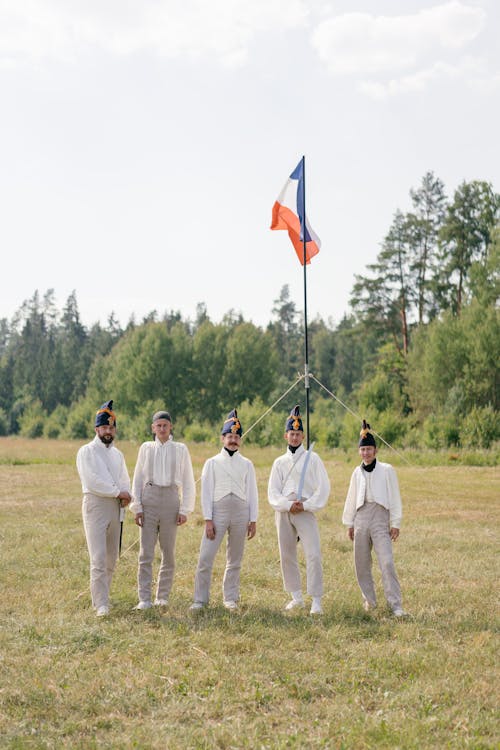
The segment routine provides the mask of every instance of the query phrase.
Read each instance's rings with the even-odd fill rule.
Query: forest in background
[[[360,421],[339,402],[366,418],[386,441],[399,448],[492,447],[500,438],[498,422],[499,398],[500,196],[487,181],[463,182],[449,198],[441,180],[429,171],[410,193],[411,211],[396,211],[375,261],[354,279],[348,314],[336,325],[319,317],[309,323],[309,371],[315,376],[311,386],[311,438],[321,446],[353,449]],[[75,291],[69,296],[62,310],[56,309],[54,289],[34,293],[10,319],[0,319],[0,435],[20,434],[26,437],[81,438],[91,437],[94,411],[103,401],[114,398],[120,437],[135,440],[146,439],[152,412],[161,407],[172,412],[177,436],[196,441],[213,440],[227,411],[237,406],[245,429],[249,427],[304,374],[303,316],[285,284],[279,292],[267,327],[257,327],[232,308],[219,323],[210,320],[204,302],[199,302],[195,320],[184,319],[179,311],[152,312],[138,323],[133,315],[124,329],[111,312],[107,324],[82,325]],[[247,440],[263,446],[279,442],[286,414],[295,403],[304,403],[304,384],[302,379],[283,401],[249,433]]]

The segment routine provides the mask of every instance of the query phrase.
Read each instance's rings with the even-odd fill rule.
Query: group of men
[[[129,506],[141,533],[138,567],[138,610],[167,606],[174,576],[176,532],[195,508],[195,483],[190,455],[186,445],[173,440],[171,415],[165,410],[154,413],[151,428],[155,439],[144,442],[140,447],[131,486],[123,454],[112,444],[116,434],[116,418],[112,401],[108,401],[95,413],[95,439],[78,450],[77,465],[83,488],[83,520],[90,560],[90,587],[93,607],[99,617],[109,614],[109,591],[121,541],[121,532],[125,507]],[[246,539],[255,537],[258,517],[258,495],[255,469],[251,461],[240,454],[243,430],[235,408],[221,426],[221,451],[204,463],[201,479],[201,510],[205,521],[195,576],[192,612],[203,610],[209,603],[213,563],[222,542],[226,536],[226,565],[223,580],[223,603],[228,610],[237,611],[240,597],[240,575]],[[316,515],[327,503],[331,485],[323,462],[313,450],[304,448],[304,431],[299,406],[295,406],[285,424],[286,453],[274,461],[268,483],[268,500],[274,510],[284,590],[291,596],[284,609],[289,611],[305,607],[297,551],[298,541],[302,544],[306,567],[306,591],[311,600],[310,615],[322,615],[323,575],[319,530]],[[376,441],[369,425],[364,420],[358,445],[362,463],[353,471],[342,518],[349,537],[354,543],[354,565],[366,612],[376,607],[376,596],[371,567],[372,546],[380,567],[385,597],[395,617],[403,616],[401,592],[393,561],[392,542],[398,538],[402,514],[399,486],[393,466],[376,460]],[[161,553],[155,596],[152,598],[154,553],[158,541]]]

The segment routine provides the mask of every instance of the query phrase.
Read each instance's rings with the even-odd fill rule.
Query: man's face
[[[304,432],[300,430],[290,430],[285,433],[285,438],[288,444],[292,447],[297,447],[301,445],[304,439]]]
[[[115,437],[116,433],[116,426],[106,425],[102,425],[95,428],[95,431],[100,440],[106,445],[111,445]]]
[[[239,449],[241,442],[241,438],[238,434],[229,432],[221,436],[223,445],[227,450],[235,451]]]
[[[375,458],[377,451],[376,447],[372,446],[359,446],[359,455],[361,456],[362,460],[365,465],[372,463]]]
[[[172,428],[172,424],[169,420],[165,419],[158,419],[152,423],[152,432],[162,443],[166,442],[169,438]]]

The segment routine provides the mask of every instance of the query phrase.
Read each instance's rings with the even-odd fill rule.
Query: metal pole
[[[305,376],[306,414],[306,444],[308,449],[310,442],[310,416],[309,393],[310,389],[308,361],[308,329],[307,306],[307,270],[306,229],[306,205],[305,196],[306,192],[305,181],[305,155],[302,158],[302,173],[303,193],[302,197],[303,233],[303,257],[304,301],[304,343],[305,365]]]

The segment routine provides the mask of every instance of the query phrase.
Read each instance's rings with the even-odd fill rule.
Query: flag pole
[[[303,188],[302,203],[303,225],[302,230],[303,238],[303,275],[304,297],[304,353],[305,363],[304,370],[305,380],[304,378],[306,401],[306,441],[307,449],[309,449],[310,439],[310,413],[309,394],[310,388],[308,362],[308,329],[307,306],[307,250],[306,246],[307,242],[306,217],[306,205],[305,196],[306,192],[305,179],[305,155],[302,156],[302,180]]]

